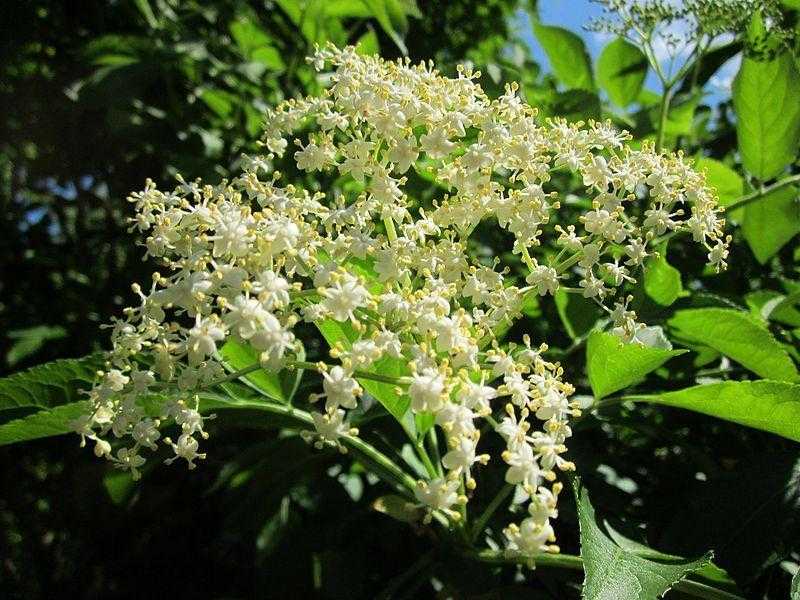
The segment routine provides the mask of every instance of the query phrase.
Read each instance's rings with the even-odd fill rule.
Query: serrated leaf
[[[648,63],[645,56],[638,47],[621,37],[618,37],[605,46],[597,60],[596,69],[598,83],[607,93],[613,103],[623,108],[635,101],[641,91],[648,69]]]
[[[736,122],[738,145],[743,165],[754,176],[763,181],[777,176],[795,159],[800,139],[800,103],[796,102],[800,94],[800,75],[791,53],[785,52],[770,60],[759,60],[745,55],[733,85],[733,103],[737,118]]]
[[[21,418],[12,420],[0,425],[0,446],[20,442],[59,435],[70,432],[69,422],[88,412],[91,403],[87,401],[81,401],[61,405],[53,408],[39,411]]]
[[[672,392],[632,396],[632,400],[666,405],[693,411],[761,430],[770,432],[800,442],[800,385],[778,381],[760,380],[758,381],[729,381],[696,386]]]
[[[793,186],[788,186],[772,192],[747,205],[744,209],[744,216],[742,226],[744,236],[757,260],[763,265],[774,255],[800,231],[800,202],[798,196],[798,189]]]
[[[673,357],[685,353],[685,350],[671,350],[647,347],[634,343],[625,343],[613,334],[596,331],[589,335],[586,349],[587,373],[594,396],[599,399],[628,386],[638,381]]]
[[[583,588],[583,599],[588,600],[632,600],[657,599],[687,575],[711,563],[711,554],[692,561],[665,563],[649,560],[624,549],[611,540],[599,526],[586,490],[577,478],[575,484],[576,503],[580,527],[581,549],[581,556],[584,562],[585,578]]]
[[[534,23],[533,28],[536,37],[542,46],[556,78],[568,88],[575,89],[594,90],[594,84],[590,59],[582,39],[574,33],[563,28]]]
[[[102,360],[97,354],[81,359],[56,360],[0,379],[0,411],[29,407],[45,409],[80,401],[81,397],[80,391],[89,387],[94,380],[97,369],[102,366]]]
[[[797,368],[782,345],[775,339],[763,323],[746,312],[733,309],[716,308],[678,310],[668,323],[677,336],[691,342],[700,343],[715,349],[764,378],[788,381],[796,381],[798,377]]]
[[[284,403],[290,403],[302,376],[303,370],[283,370],[278,373],[272,373],[262,369],[248,374],[243,377],[249,386],[265,396]],[[220,352],[224,362],[234,371],[246,368],[259,362],[259,353],[251,347],[234,339],[229,339],[223,346]]]

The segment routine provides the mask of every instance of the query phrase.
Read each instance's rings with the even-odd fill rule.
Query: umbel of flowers
[[[571,418],[580,413],[559,365],[545,360],[546,344],[499,345],[494,331],[518,318],[527,296],[552,294],[561,288],[594,301],[606,311],[616,334],[634,344],[642,330],[620,289],[635,278],[661,235],[685,231],[707,250],[709,263],[722,269],[728,251],[714,194],[679,155],[658,153],[647,143],[637,150],[625,144],[630,137],[607,123],[571,124],[559,119],[542,121],[511,84],[497,100],[488,99],[477,82],[479,74],[462,67],[455,78],[442,77],[433,67],[358,55],[353,48],[325,47],[309,59],[319,71],[330,70],[330,86],[322,96],[287,101],[266,114],[265,156],[248,160],[238,177],[215,186],[182,180],[173,192],[160,192],[152,182],[129,198],[137,210],[132,227],[143,237],[146,254],[161,265],[148,286],[132,286],[141,301],[114,321],[107,367],[90,393],[93,410],[73,424],[78,434],[93,441],[95,452],[138,477],[146,453],[166,444],[172,457],[195,467],[205,433],[195,394],[227,377],[218,349],[229,339],[248,345],[260,354],[260,368],[273,372],[300,366],[321,372],[323,392],[312,396],[314,430],[302,433],[312,443],[341,447],[342,440],[358,434],[347,418],[366,393],[360,383],[386,357],[401,362],[406,374],[393,380],[414,414],[432,417],[447,447],[429,479],[417,482],[417,502],[455,521],[476,484],[475,473],[488,463],[504,465],[506,481],[516,487],[514,502],[528,505],[524,518],[504,529],[509,550],[526,555],[557,550],[551,521],[557,516],[558,472],[575,468],[565,457]],[[344,323],[357,337],[351,344],[334,344],[328,362],[302,363],[302,342],[293,331],[299,321]],[[467,251],[469,238],[480,223],[507,230],[526,273],[516,278],[498,261],[478,260]],[[572,173],[582,182],[592,207],[565,227],[556,224],[563,200],[550,181],[555,173]],[[426,207],[406,192],[409,179],[422,173],[445,191]],[[504,450],[495,458],[481,452],[481,422],[504,439]],[[284,154],[296,162],[297,182],[289,183],[271,166]],[[178,439],[162,438],[158,427],[168,422],[179,426]],[[145,409],[142,398],[168,398]]]

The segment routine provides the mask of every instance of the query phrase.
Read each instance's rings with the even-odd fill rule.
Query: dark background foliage
[[[166,187],[177,173],[218,181],[234,169],[241,153],[256,153],[262,107],[320,88],[303,59],[315,42],[358,43],[387,57],[431,58],[446,71],[467,60],[483,69],[486,91],[496,95],[505,81],[521,80],[525,95],[545,113],[584,118],[609,116],[644,137],[654,132],[647,103],[623,121],[593,92],[566,92],[536,64],[515,30],[518,10],[536,11],[534,5],[513,0],[418,2],[415,10],[399,0],[386,2],[97,0],[84,2],[12,2],[3,7],[0,88],[0,213],[4,234],[0,242],[0,371],[7,373],[51,359],[85,355],[106,345],[102,324],[130,301],[130,282],[147,280],[150,271],[126,229],[127,195],[150,177]],[[428,598],[577,598],[579,575],[542,569],[517,578],[515,567],[489,567],[458,558],[434,541],[432,531],[398,522],[371,508],[381,489],[354,463],[343,470],[335,455],[314,452],[299,440],[249,428],[213,428],[206,462],[196,471],[155,466],[136,487],[80,448],[71,436],[0,448],[0,596],[11,598],[151,598],[175,596],[199,598]],[[710,548],[750,598],[782,598],[789,592],[789,577],[779,561],[796,560],[800,535],[800,457],[796,443],[672,408],[613,408],[577,422],[571,452],[598,509],[628,535],[662,550],[695,557]],[[796,270],[794,247],[787,245],[766,269],[756,261],[745,244],[735,244],[730,261],[736,267],[721,277],[707,277],[688,245],[670,247],[670,262],[703,292],[678,301],[683,306],[746,304],[744,296],[758,290],[780,290]],[[509,337],[528,332],[552,342],[568,367],[568,377],[585,388],[582,352],[561,325],[593,324],[584,306],[537,306]],[[687,129],[671,139],[675,147],[734,163],[736,140],[727,97],[719,107],[699,104]],[[682,357],[656,376],[658,390],[686,387],[698,373],[693,357]],[[566,498],[558,525],[563,550],[578,552],[576,511]],[[646,322],[664,321],[665,309],[644,299],[637,308]],[[778,324],[773,332],[792,343],[791,326]],[[504,242],[485,233],[480,241],[501,249]],[[493,491],[502,484],[484,475],[479,484]]]

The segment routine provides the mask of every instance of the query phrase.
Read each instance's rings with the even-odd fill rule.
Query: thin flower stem
[[[406,383],[403,378],[382,375],[361,370],[353,370],[353,376],[357,378],[371,380],[396,385],[402,385]],[[320,372],[321,370],[319,363],[304,361],[289,361],[286,366],[312,370]]]
[[[578,263],[583,256],[583,251],[579,251],[574,254],[555,267],[558,274],[562,274],[565,270]]]
[[[725,212],[730,212],[748,205],[756,201],[773,192],[788,186],[794,183],[800,182],[800,174],[796,174],[782,179],[771,185],[742,196],[732,203],[724,207]]]
[[[471,542],[474,544],[478,537],[484,530],[491,517],[511,493],[514,489],[514,486],[510,484],[505,484],[498,492],[487,507],[474,524],[471,536]]]
[[[433,457],[437,470],[439,476],[443,476],[443,472],[441,462],[438,441],[435,430],[435,425],[428,432],[428,445]]]

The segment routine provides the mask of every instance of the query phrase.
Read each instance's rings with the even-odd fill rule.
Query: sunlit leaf
[[[671,350],[647,347],[636,343],[625,343],[613,334],[596,331],[591,333],[587,341],[586,353],[587,373],[593,393],[599,399],[628,386],[640,380],[673,357],[685,353],[687,350]]]
[[[536,37],[543,48],[556,78],[568,88],[575,89],[594,90],[594,85],[590,59],[583,41],[578,35],[564,28],[544,25],[535,21],[533,28]]]
[[[761,264],[765,263],[795,236],[800,230],[800,198],[797,187],[788,186],[774,191],[747,205],[744,209],[742,228],[746,240],[756,258]]]
[[[777,380],[794,381],[798,379],[797,368],[782,345],[777,341],[761,321],[746,312],[733,309],[719,308],[701,308],[677,311],[668,323],[677,336],[690,342],[701,343],[717,350],[762,377]]]
[[[613,103],[623,108],[635,101],[641,91],[648,69],[648,63],[646,58],[639,48],[623,38],[619,37],[605,46],[597,60],[596,69],[598,83],[607,93]]]
[[[785,52],[770,60],[759,60],[745,55],[733,85],[733,102],[737,118],[736,123],[739,150],[744,167],[757,179],[768,180],[778,175],[796,158],[800,137],[800,103],[796,102],[800,94],[800,75],[791,53]]]
[[[633,396],[632,400],[666,405],[689,410],[779,435],[800,442],[800,385],[776,381],[761,380],[757,381],[729,381],[696,386],[677,391]]]

